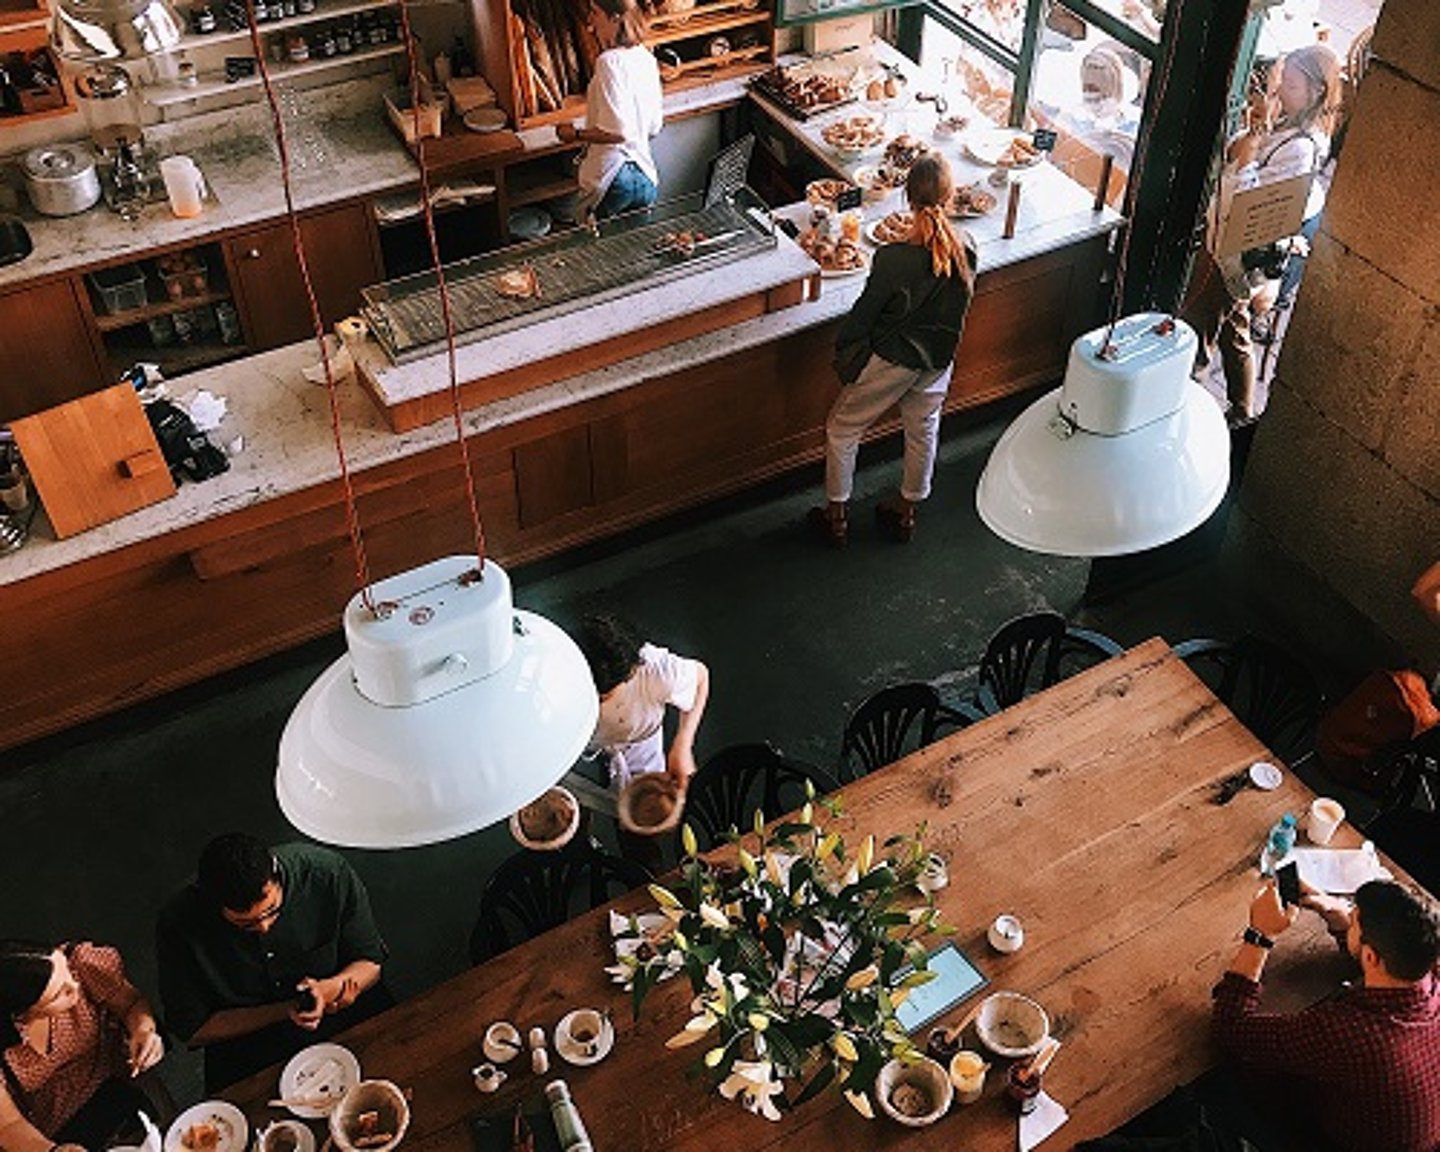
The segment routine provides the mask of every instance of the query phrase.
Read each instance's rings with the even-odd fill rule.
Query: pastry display
[[[955,189],[948,207],[948,214],[955,217],[968,218],[981,216],[995,209],[997,201],[995,196],[976,185],[961,185]]]
[[[807,115],[819,109],[849,101],[850,95],[847,86],[835,77],[816,73],[804,73],[797,69],[787,68],[777,65],[756,77],[753,82],[761,91],[774,96],[783,103]]]
[[[996,161],[997,165],[1004,167],[1023,167],[1034,163],[1041,159],[1043,154],[1033,143],[1030,138],[1023,136],[1015,136],[1000,154]]]
[[[878,117],[863,114],[848,117],[826,126],[821,131],[822,139],[829,145],[841,151],[857,152],[877,146],[884,140],[885,134]]]
[[[505,270],[498,275],[495,282],[495,290],[501,296],[518,299],[525,299],[541,296],[541,291],[537,275],[532,265],[526,264],[517,268]]]
[[[887,143],[884,155],[885,166],[907,172],[919,158],[930,150],[926,143],[911,135],[903,133]]]
[[[913,229],[914,215],[909,211],[896,211],[890,213],[872,225],[870,232],[872,239],[878,244],[902,242],[908,239]]]
[[[833,209],[839,196],[857,186],[847,181],[833,178],[822,178],[809,183],[806,188],[806,199],[812,205],[819,206],[823,205]]]
[[[798,243],[825,272],[857,272],[867,267],[868,259],[864,252],[854,240],[846,238],[832,239],[811,228],[798,237]]]

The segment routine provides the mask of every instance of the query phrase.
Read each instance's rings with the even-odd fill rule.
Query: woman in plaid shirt
[[[1213,1032],[1223,1050],[1249,1070],[1280,1078],[1293,1092],[1294,1107],[1284,1110],[1288,1120],[1313,1119],[1324,1146],[1355,1152],[1438,1152],[1440,1145],[1440,912],[1432,898],[1389,881],[1369,881],[1356,892],[1354,904],[1307,889],[1302,903],[1320,914],[1361,969],[1362,981],[1295,1015],[1268,1013],[1260,1009],[1260,977],[1275,939],[1295,921],[1299,908],[1282,906],[1273,880],[1255,897],[1241,948],[1214,993]],[[1276,1096],[1271,1111],[1278,1111],[1282,1097]]]

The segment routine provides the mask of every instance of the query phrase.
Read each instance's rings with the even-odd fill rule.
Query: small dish
[[[487,1059],[498,1065],[509,1062],[524,1050],[523,1039],[518,1029],[511,1023],[503,1020],[494,1022],[486,1029],[482,1043],[482,1048]]]
[[[954,1089],[948,1072],[938,1062],[923,1056],[910,1064],[895,1058],[881,1068],[875,1083],[875,1095],[882,1110],[900,1124],[910,1127],[926,1127],[945,1115],[953,1100]]]
[[[170,1126],[164,1138],[164,1152],[245,1152],[249,1144],[249,1128],[245,1117],[235,1105],[225,1101],[212,1100],[199,1103],[183,1111]]]
[[[612,1023],[606,1016],[592,1009],[577,1009],[564,1016],[556,1026],[554,1040],[557,1053],[568,1063],[575,1066],[590,1066],[603,1060],[613,1048],[615,1041],[615,1031]],[[574,1032],[581,1029],[582,1023],[598,1027],[594,1037],[581,1040],[575,1038]]]
[[[975,1022],[977,1033],[985,1046],[998,1055],[1010,1059],[1026,1058],[1037,1054],[1049,1036],[1049,1019],[1043,1008],[1033,1000],[1015,992],[1002,991],[991,994],[981,1005]]]
[[[554,851],[570,841],[578,830],[580,821],[580,805],[572,792],[562,786],[555,785],[533,802],[510,816],[509,825],[512,836],[522,847],[535,851]]]
[[[1271,791],[1279,787],[1283,780],[1283,774],[1279,768],[1271,762],[1257,761],[1251,765],[1248,771],[1251,782],[1258,788],[1264,791]]]
[[[468,130],[481,133],[487,133],[497,131],[507,127],[508,119],[505,113],[497,108],[486,108],[474,109],[462,118],[462,122]]]
[[[303,1049],[286,1064],[279,1077],[279,1094],[286,1100],[317,1100],[329,1102],[312,1106],[292,1105],[288,1110],[294,1115],[303,1119],[316,1119],[326,1116],[351,1087],[359,1083],[362,1077],[359,1062],[351,1051],[338,1043],[321,1043]]]
[[[404,1138],[410,1119],[410,1109],[403,1092],[393,1082],[386,1080],[364,1080],[348,1091],[340,1104],[329,1113],[329,1130],[335,1144],[342,1152],[391,1152]]]
[[[653,836],[673,829],[680,823],[684,807],[684,796],[668,773],[650,772],[635,776],[620,793],[617,799],[617,821],[626,831],[640,835]]]
[[[258,1134],[260,1152],[315,1152],[316,1144],[314,1136],[309,1127],[297,1120],[280,1120],[272,1123]]]

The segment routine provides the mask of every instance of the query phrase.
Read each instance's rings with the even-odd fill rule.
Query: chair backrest
[[[937,716],[941,706],[938,693],[932,685],[922,682],[907,682],[886,687],[870,696],[855,709],[846,725],[843,738],[838,773],[842,782],[856,779],[899,759],[907,752],[929,743],[933,737]],[[912,732],[917,738],[912,748],[910,740]]]
[[[1440,891],[1440,726],[1435,726],[1414,738],[1398,752],[1391,763],[1392,781],[1383,799],[1380,813],[1366,825],[1366,835],[1430,892]]]
[[[1313,750],[1315,732],[1324,699],[1310,671],[1284,649],[1255,635],[1246,635],[1233,642],[1204,639],[1191,640],[1175,646],[1174,650],[1261,742],[1292,766],[1307,757]]]
[[[690,825],[703,849],[721,842],[732,827],[743,833],[752,826],[757,809],[768,821],[805,804],[807,783],[812,783],[816,796],[834,791],[839,785],[834,777],[820,768],[787,759],[769,743],[745,743],[726,747],[708,759],[690,780],[686,794],[684,822]]]
[[[1004,625],[992,636],[980,661],[977,684],[981,700],[987,710],[997,710],[1017,703],[1031,691],[1052,685],[1059,680],[1060,645],[1066,634],[1067,623],[1058,613],[1043,611],[1015,618]]]
[[[561,925],[575,915],[597,907],[653,878],[643,866],[605,853],[593,840],[577,837],[557,851],[521,851],[506,859],[487,881],[482,892],[479,915],[469,941],[470,962],[478,964],[534,936]]]
[[[1065,633],[1058,644],[1057,667],[1057,682],[1067,678],[1115,656],[1121,655],[1124,650],[1120,644],[1100,632],[1067,625]]]

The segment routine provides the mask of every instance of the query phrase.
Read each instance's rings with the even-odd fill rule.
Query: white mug
[[[480,1092],[489,1094],[497,1091],[507,1077],[506,1072],[487,1062],[479,1065],[472,1070],[472,1076],[475,1086]]]
[[[199,215],[203,209],[204,182],[198,166],[189,156],[179,155],[162,159],[159,166],[173,215],[179,218],[192,218]]]
[[[1342,805],[1330,798],[1320,797],[1313,801],[1308,814],[1306,826],[1307,837],[1312,843],[1323,846],[1329,843],[1339,825],[1345,818],[1345,811]]]

